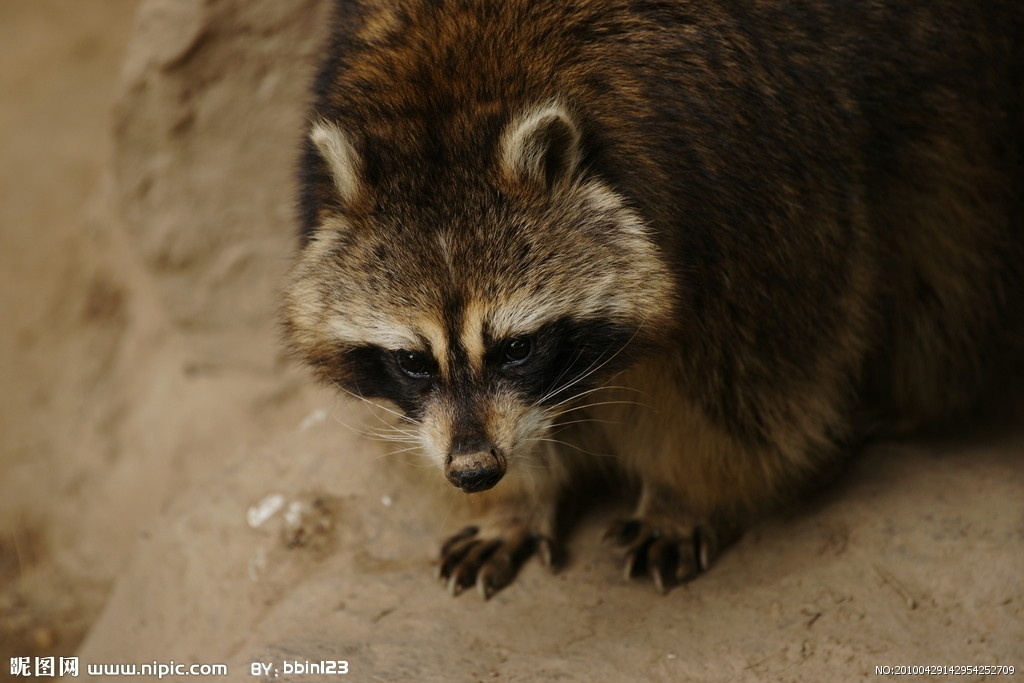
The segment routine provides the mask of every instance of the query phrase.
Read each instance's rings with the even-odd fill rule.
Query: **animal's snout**
[[[482,491],[492,488],[504,475],[506,468],[506,460],[496,449],[492,448],[464,454],[460,453],[448,456],[445,466],[445,474],[448,480],[455,486],[468,493]]]

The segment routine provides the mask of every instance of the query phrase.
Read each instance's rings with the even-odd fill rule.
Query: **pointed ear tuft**
[[[575,121],[567,109],[558,102],[544,104],[527,111],[509,125],[502,136],[500,162],[505,176],[510,180],[549,190],[562,183],[572,179],[580,163],[581,157],[581,134]]]
[[[313,121],[309,134],[310,139],[328,166],[341,200],[346,205],[352,205],[360,195],[362,164],[358,153],[351,143],[347,135],[335,124],[321,119]]]

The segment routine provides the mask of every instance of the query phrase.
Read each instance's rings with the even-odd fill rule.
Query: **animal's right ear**
[[[309,138],[328,166],[341,201],[346,206],[352,206],[362,193],[362,164],[360,156],[345,133],[336,124],[319,119],[314,121],[310,129]]]
[[[574,119],[567,109],[559,103],[551,102],[529,110],[510,123],[502,135],[500,163],[504,175],[509,180],[542,189],[549,190],[559,184],[572,179],[579,165],[582,156],[580,131]]]

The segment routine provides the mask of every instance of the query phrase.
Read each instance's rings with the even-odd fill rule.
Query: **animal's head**
[[[325,120],[315,120],[308,131],[319,180],[330,196],[319,208],[317,225],[294,265],[284,300],[285,325],[291,347],[326,380],[360,397],[392,401],[406,416],[425,454],[439,464],[450,482],[468,493],[491,488],[517,460],[528,456],[558,416],[580,395],[606,380],[663,331],[675,304],[674,282],[642,219],[604,182],[585,167],[581,130],[569,109],[557,103],[543,103],[509,118],[497,130],[478,170],[460,174],[457,161],[436,153],[433,164],[418,160],[382,167],[382,152],[373,148],[373,138]]]

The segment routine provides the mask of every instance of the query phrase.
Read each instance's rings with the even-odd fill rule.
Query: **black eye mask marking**
[[[501,381],[533,402],[550,405],[598,384],[630,361],[632,356],[625,349],[635,331],[620,325],[599,321],[581,321],[563,319],[544,326],[535,335],[514,337],[497,343],[489,355],[490,365]]]
[[[408,416],[416,420],[422,413],[424,398],[431,390],[437,375],[437,363],[429,353],[400,350],[395,352],[372,344],[344,351],[340,360],[341,371],[335,381],[347,390],[361,397],[386,399],[397,405]]]
[[[636,350],[630,343],[636,329],[603,321],[579,321],[566,318],[546,325],[534,334],[511,337],[492,344],[485,357],[485,377],[478,378],[456,371],[446,381],[439,377],[437,362],[429,352],[405,350],[389,350],[369,345],[348,350],[343,353],[336,382],[361,397],[386,399],[394,403],[411,418],[417,419],[422,415],[425,402],[438,391],[448,391],[469,401],[489,384],[502,386],[520,395],[524,401],[544,405],[553,405],[598,385],[634,360]]]

